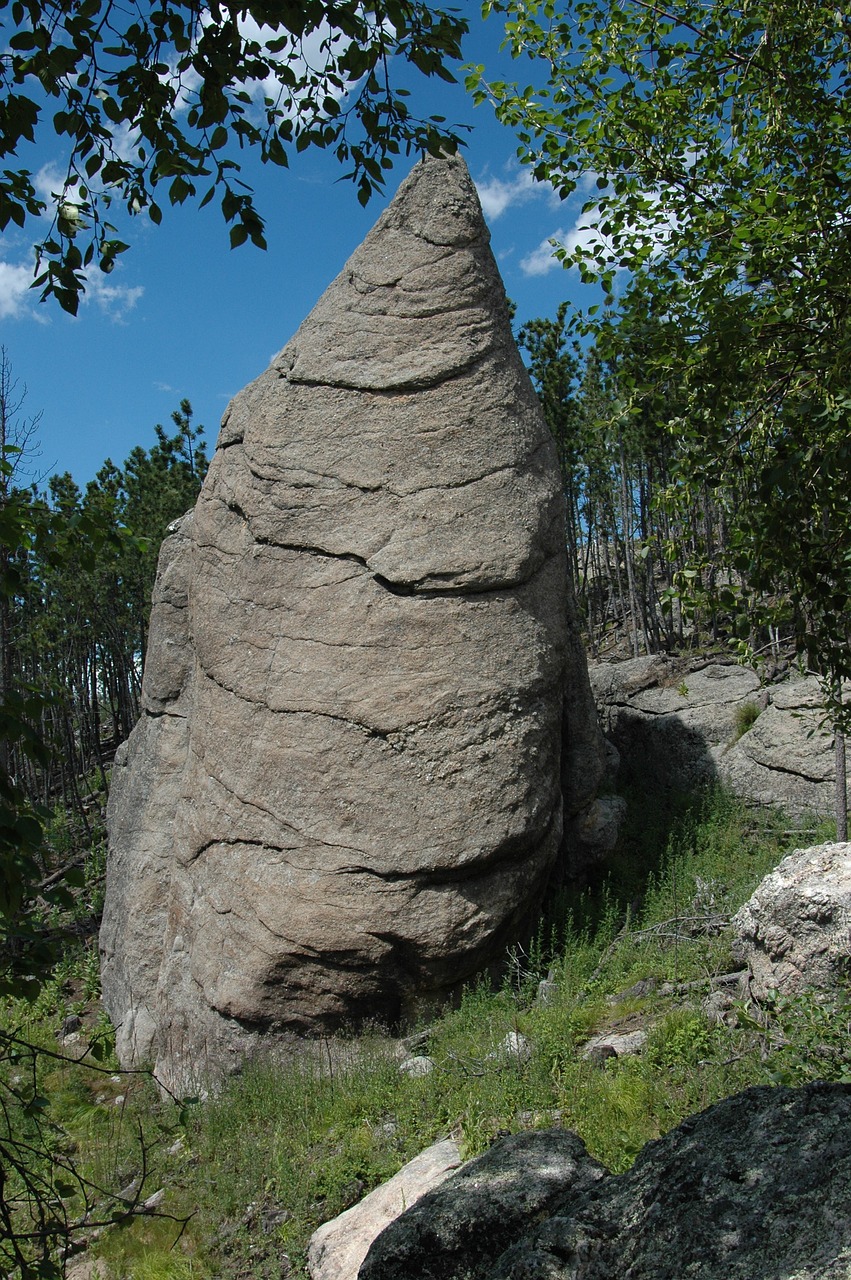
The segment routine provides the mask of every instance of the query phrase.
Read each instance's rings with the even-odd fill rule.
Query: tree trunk
[[[836,838],[838,842],[847,842],[847,785],[845,739],[844,733],[840,726],[841,720],[834,729],[835,767],[835,802]],[[836,685],[836,695],[840,717],[842,706],[842,694],[841,683]]]
[[[632,623],[631,634],[632,653],[634,658],[639,657],[639,632],[642,621],[639,608],[634,573],[633,559],[634,547],[632,508],[627,479],[624,444],[622,438],[619,443],[621,520],[623,532],[624,555],[628,586],[629,602],[629,611]]]

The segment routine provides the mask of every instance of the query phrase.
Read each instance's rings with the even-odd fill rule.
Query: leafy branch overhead
[[[258,153],[263,162],[286,167],[292,154],[312,147],[333,151],[366,204],[400,150],[435,152],[458,143],[439,116],[420,119],[409,110],[406,91],[391,82],[390,60],[401,59],[425,76],[450,80],[468,24],[456,11],[428,7],[420,0],[341,1],[318,0],[272,5],[263,2],[199,4],[197,0],[159,0],[126,7],[109,0],[85,0],[72,6],[57,0],[0,0],[0,7],[10,19],[0,57],[0,158],[14,163],[0,172],[0,230],[53,215],[49,233],[36,244],[38,288],[75,313],[87,270],[95,264],[108,274],[128,245],[118,238],[111,206],[161,222],[163,196],[171,205],[197,199],[201,208],[218,196],[234,247],[248,241],[264,248],[264,224],[241,172],[243,152]],[[54,207],[48,209],[25,162],[26,145],[44,141],[46,133],[62,140],[62,176]]]

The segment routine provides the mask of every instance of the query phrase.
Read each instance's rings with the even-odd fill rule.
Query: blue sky
[[[131,222],[132,245],[109,278],[95,270],[91,290],[76,319],[63,314],[54,301],[42,304],[25,288],[28,258],[27,240],[17,230],[0,238],[0,339],[11,361],[19,392],[26,386],[25,416],[41,415],[38,432],[40,456],[30,464],[36,474],[70,471],[82,486],[108,457],[120,464],[135,445],[152,446],[156,422],[170,427],[170,413],[187,396],[213,450],[221,416],[230,398],[267,367],[370,228],[413,162],[402,157],[389,178],[386,199],[373,198],[365,211],[331,156],[308,152],[293,158],[289,171],[247,163],[244,175],[255,189],[257,206],[266,220],[268,251],[246,245],[232,252],[218,206],[167,208],[160,228],[141,217]],[[550,259],[548,238],[569,236],[580,222],[581,194],[562,204],[547,188],[533,184],[514,158],[514,135],[497,124],[488,106],[474,107],[462,88],[419,79],[408,79],[418,113],[441,112],[454,124],[472,124],[465,154],[491,229],[493,247],[510,297],[517,303],[519,321],[541,315],[552,316],[565,296],[586,304],[591,300],[575,276]],[[477,3],[466,3],[473,30],[465,51],[469,60],[510,71],[497,53],[501,32],[497,19],[480,22]],[[38,152],[38,163],[47,180],[61,153],[49,140]],[[520,77],[533,79],[525,66]]]

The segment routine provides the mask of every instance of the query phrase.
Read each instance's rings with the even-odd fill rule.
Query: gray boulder
[[[610,1280],[621,1276],[639,1280],[846,1280],[851,1272],[851,1146],[847,1139],[851,1113],[851,1086],[816,1084],[797,1089],[755,1087],[713,1106],[646,1147],[626,1174],[607,1176],[578,1146],[561,1185],[517,1215],[501,1212],[507,1186],[517,1192],[524,1182],[522,1148],[509,1138],[469,1165],[379,1235],[360,1271],[360,1280]],[[551,1143],[554,1171],[570,1134],[541,1132],[527,1169],[533,1186]]]
[[[734,951],[750,972],[751,992],[759,998],[775,991],[788,996],[806,988],[829,990],[840,985],[851,973],[851,843],[832,843],[796,851],[787,857],[762,881],[750,899],[733,918]]]
[[[593,663],[588,669],[603,728],[620,753],[620,780],[648,782],[662,790],[690,790],[718,777],[721,760],[734,737],[736,708],[760,697],[759,679],[753,671],[735,664],[705,663],[697,669],[662,654],[619,662]]]
[[[163,547],[143,696],[144,713],[116,770],[109,810],[110,855],[101,945],[104,1002],[117,1027],[122,1065],[153,1059],[161,1080],[180,1090],[237,1066],[256,1047],[372,1020],[388,1024],[418,1013],[495,959],[528,927],[561,856],[563,828],[591,803],[603,766],[603,752],[567,588],[561,487],[555,450],[511,333],[506,302],[473,185],[460,158],[422,161],[288,345],[226,411],[212,464],[194,512]]]
[[[767,689],[764,709],[748,731],[724,754],[721,764],[721,774],[735,792],[761,805],[780,807],[791,814],[832,813],[835,777],[835,757],[832,731],[824,724],[823,700],[818,680],[813,676],[790,678]]]
[[[427,1194],[375,1239],[359,1272],[360,1280],[490,1280],[497,1260],[532,1223],[549,1217],[569,1194],[581,1199],[607,1172],[589,1156],[580,1138],[567,1130],[547,1130],[516,1134],[498,1141],[487,1153],[465,1165],[439,1188]]]

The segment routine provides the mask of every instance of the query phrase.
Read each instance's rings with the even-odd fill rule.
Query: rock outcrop
[[[116,763],[109,814],[110,856],[101,943],[104,1003],[117,1027],[121,1063],[154,1060],[160,1078],[176,1088],[236,1066],[258,1043],[375,1020],[391,1024],[490,964],[526,928],[560,856],[564,820],[580,821],[602,772],[603,752],[567,589],[561,488],[555,450],[511,334],[506,302],[473,185],[460,158],[424,160],[271,367],[230,404],[199,501],[163,546],[143,689],[144,715]]]
[[[741,736],[722,757],[720,775],[734,791],[756,804],[781,808],[791,814],[832,814],[834,810],[835,756],[832,731],[824,724],[823,698],[816,677],[791,677],[764,690],[764,708],[746,733]]]
[[[609,1280],[618,1275],[639,1280],[846,1280],[851,1271],[851,1146],[846,1139],[851,1116],[851,1086],[814,1084],[797,1089],[756,1087],[722,1101],[646,1147],[628,1172],[612,1177],[590,1158],[577,1137],[554,1130],[504,1139],[422,1199],[376,1239],[360,1271],[360,1280],[589,1280]],[[545,1195],[536,1193],[546,1169],[551,1171]],[[566,1170],[563,1156],[568,1141],[573,1142]]]
[[[796,851],[787,857],[760,883],[750,900],[733,916],[734,952],[749,969],[751,992],[759,999],[774,991],[787,996],[805,989],[835,990],[851,977],[851,843],[831,843]]]
[[[763,687],[755,670],[735,664],[704,660],[694,663],[657,655],[613,663],[591,664],[591,681],[603,727],[621,756],[621,779],[656,791],[686,791],[719,780],[751,803],[785,809],[789,814],[828,813],[833,811],[834,755],[832,734],[823,724],[822,700],[817,678],[796,676]],[[752,713],[741,721],[742,712]]]

